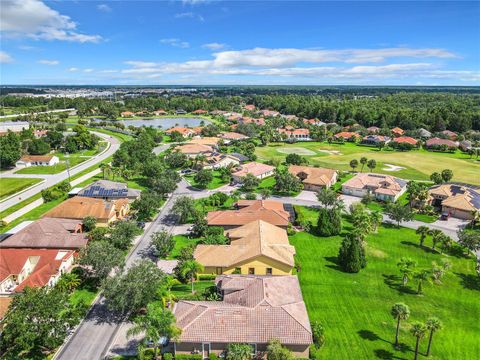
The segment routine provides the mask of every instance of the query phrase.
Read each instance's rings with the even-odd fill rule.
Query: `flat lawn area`
[[[211,182],[207,185],[206,189],[212,190],[220,187],[228,183],[222,180],[220,172],[214,169],[213,174],[213,178]],[[184,176],[187,181],[193,186],[199,188],[198,184],[197,183],[194,179],[195,175],[193,173],[192,175],[188,175]]]
[[[373,172],[388,174],[411,180],[428,180],[431,173],[445,169],[451,169],[454,173],[454,181],[464,182],[474,184],[480,184],[480,178],[478,174],[480,170],[480,161],[472,160],[468,154],[464,154],[459,151],[455,153],[446,153],[430,152],[423,149],[405,152],[390,151],[384,150],[380,151],[374,147],[358,146],[352,143],[338,144],[329,144],[325,142],[305,142],[292,144],[274,143],[264,147],[256,147],[256,153],[259,159],[264,161],[275,159],[280,161],[284,160],[288,152],[296,152],[307,158],[310,164],[333,168],[340,170],[350,170],[349,163],[353,158],[358,160],[362,157],[376,160],[377,165]],[[406,168],[398,171],[385,171],[386,163]],[[369,169],[365,167],[364,171]]]
[[[191,285],[192,284],[188,283],[186,284],[174,285],[172,288],[172,292],[178,299],[187,298],[191,296],[192,294],[191,289]],[[195,281],[194,284],[194,290],[196,294],[203,294],[204,290],[209,287],[214,285],[214,281]]]
[[[172,252],[171,253],[167,258],[168,259],[177,259],[180,254],[180,251],[184,248],[190,245],[195,245],[199,242],[200,238],[192,239],[191,239],[184,235],[176,235],[173,237],[175,241],[175,246]]]
[[[424,321],[430,316],[437,316],[444,324],[444,329],[434,335],[431,359],[475,359],[480,352],[478,337],[480,333],[480,301],[480,284],[476,274],[474,260],[454,255],[443,255],[418,246],[418,237],[413,230],[381,226],[377,234],[368,236],[366,249],[368,266],[356,274],[343,273],[335,263],[342,236],[322,238],[303,232],[290,237],[290,243],[295,246],[301,270],[298,274],[304,298],[311,321],[320,321],[325,328],[326,342],[321,351],[321,357],[325,359],[412,359],[415,340],[409,332],[412,321]],[[396,263],[404,256],[417,261],[417,268],[431,269],[433,260],[439,263],[441,258],[449,258],[453,267],[444,277],[441,284],[424,284],[424,295],[416,295],[416,280],[411,280],[404,289]],[[390,314],[391,306],[397,302],[405,302],[410,308],[410,318],[401,324],[400,341],[405,344],[402,351],[393,348],[396,323]],[[420,351],[425,353],[427,342],[427,337],[421,341]],[[305,210],[308,217],[315,218],[315,211]],[[346,231],[351,230],[351,226],[345,221]],[[431,239],[427,238],[426,246],[431,246]]]
[[[3,199],[35,184],[42,181],[42,179],[26,178],[0,178],[0,199]]]

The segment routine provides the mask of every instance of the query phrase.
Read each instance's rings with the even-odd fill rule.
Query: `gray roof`
[[[232,153],[228,154],[228,155],[233,157],[237,159],[237,160],[241,162],[248,161],[249,161],[249,158],[246,156],[242,154],[238,153]]]
[[[420,128],[418,131],[421,137],[430,137],[432,136],[431,132],[430,132],[427,130],[423,128]]]
[[[139,190],[128,188],[125,183],[115,182],[107,180],[99,180],[85,188],[78,193],[79,196],[101,198],[136,198],[140,195],[141,191]]]

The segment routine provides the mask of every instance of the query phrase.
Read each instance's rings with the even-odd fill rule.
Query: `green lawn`
[[[10,196],[35,184],[42,181],[42,179],[26,178],[0,178],[0,200]]]
[[[211,182],[207,185],[206,189],[211,190],[216,189],[228,183],[222,180],[220,172],[216,170],[215,170],[211,173],[213,173],[213,178]],[[193,173],[192,175],[188,175],[184,176],[187,181],[194,187],[195,187],[199,188],[198,184],[194,179],[195,175]]]
[[[321,351],[322,359],[413,359],[414,338],[408,332],[412,321],[424,321],[430,316],[438,316],[446,327],[434,336],[431,359],[475,359],[480,352],[478,337],[480,333],[480,301],[480,284],[475,273],[475,262],[471,259],[449,255],[443,255],[418,246],[418,237],[413,230],[403,228],[399,229],[382,226],[377,234],[370,235],[367,239],[367,267],[357,274],[343,273],[335,263],[341,241],[341,236],[323,238],[302,232],[290,237],[291,244],[295,246],[301,269],[299,275],[302,291],[311,321],[319,321],[325,326],[326,342]],[[452,269],[443,279],[441,284],[425,284],[423,296],[416,295],[413,290],[417,283],[413,280],[403,289],[396,264],[403,255],[418,261],[418,268],[431,268],[432,261],[448,258],[452,263]],[[410,307],[411,313],[410,319],[402,323],[400,336],[401,342],[406,344],[403,351],[395,350],[392,345],[395,332],[395,322],[390,315],[390,307],[397,302],[404,302]],[[315,220],[315,210],[305,209],[306,216]],[[421,351],[425,352],[427,340],[421,342]],[[430,238],[425,245],[430,246]],[[351,230],[346,221],[347,230]]]
[[[363,156],[369,159],[376,159],[377,165],[375,172],[393,175],[406,179],[419,180],[428,180],[431,173],[435,171],[440,171],[447,168],[454,172],[453,180],[467,183],[480,184],[480,178],[478,174],[480,170],[480,161],[472,160],[470,156],[459,151],[452,153],[446,153],[430,152],[423,149],[405,152],[386,150],[379,151],[375,148],[355,145],[351,143],[339,144],[331,144],[319,142],[305,142],[292,144],[274,143],[264,147],[256,147],[256,153],[259,160],[276,160],[283,161],[288,153],[295,152],[307,158],[310,164],[333,168],[340,170],[350,170],[349,163],[353,158],[358,160]],[[390,164],[405,167],[405,169],[393,172],[384,170],[385,164]],[[339,153],[327,153],[334,150]]]
[[[176,297],[176,298],[180,300],[183,299],[187,299],[192,297],[191,286],[190,282],[187,284],[174,285],[172,288],[172,292]],[[203,294],[204,290],[209,287],[214,285],[214,281],[195,281],[194,284],[194,290],[196,294]]]
[[[199,241],[201,239],[191,239],[184,235],[176,235],[173,237],[175,241],[175,246],[173,250],[167,259],[176,259],[180,255],[180,251],[184,248],[192,244],[196,245]]]

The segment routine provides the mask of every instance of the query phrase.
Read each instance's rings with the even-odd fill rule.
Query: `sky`
[[[256,85],[480,85],[480,2],[374,1],[225,1],[219,0],[140,1],[80,1],[0,0],[0,84],[35,85],[84,85]]]

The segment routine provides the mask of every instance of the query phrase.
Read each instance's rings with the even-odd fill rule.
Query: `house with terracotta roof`
[[[205,145],[213,147],[217,147],[218,143],[219,143],[220,139],[219,137],[195,137],[188,141],[188,144],[198,144]]]
[[[59,159],[57,156],[49,155],[23,155],[16,163],[16,167],[20,167],[41,166],[52,166],[59,163]]]
[[[0,295],[7,296],[22,292],[25,287],[33,287],[54,286],[62,274],[71,271],[74,260],[74,250],[44,249],[30,249],[0,248]]]
[[[429,194],[428,203],[437,209],[441,209],[442,213],[447,213],[453,217],[466,220],[470,220],[474,217],[473,213],[476,211],[480,211],[480,190],[469,187],[465,185],[453,184],[448,183],[432,186],[427,193]]]
[[[317,119],[311,118],[313,119],[303,119],[303,122],[306,124],[318,126],[322,126],[326,125],[326,123],[318,119]]]
[[[311,140],[310,136],[310,132],[309,129],[301,128],[295,129],[291,127],[287,127],[285,128],[281,128],[277,129],[278,133],[286,135],[287,139],[293,139],[301,141],[307,141]]]
[[[160,109],[153,112],[153,114],[157,116],[163,116],[168,114],[168,112],[162,109]]]
[[[66,200],[51,210],[46,213],[43,217],[48,218],[61,218],[83,220],[86,216],[91,216],[97,218],[97,226],[106,226],[115,221],[124,219],[129,212],[130,208],[129,203],[129,199],[123,198],[109,201],[97,198],[76,196]]]
[[[204,155],[209,154],[214,152],[214,148],[211,146],[200,144],[191,143],[187,143],[187,144],[180,145],[175,148],[175,150],[180,152],[184,154],[188,157],[195,157],[199,155]]]
[[[244,225],[230,230],[226,230],[225,234],[230,240],[230,245],[205,245],[201,244],[197,246],[194,252],[194,259],[204,266],[203,274],[226,274],[273,275],[286,275],[291,274],[294,264],[295,248],[289,244],[288,236],[286,230],[271,224],[262,220],[255,220]]]
[[[369,133],[374,134],[378,133],[380,130],[380,128],[375,126],[370,126],[372,127],[369,127],[366,129]]]
[[[425,148],[429,150],[440,150],[444,147],[446,147],[448,151],[449,150],[453,150],[458,148],[458,144],[455,142],[451,140],[447,139],[443,139],[436,137],[435,137],[427,140],[426,140],[425,144]]]
[[[419,141],[411,137],[405,136],[401,136],[393,139],[393,142],[399,144],[405,143],[414,146],[416,146],[418,142]]]
[[[194,130],[190,128],[180,127],[174,127],[165,131],[165,132],[167,135],[171,135],[174,131],[175,132],[179,133],[185,138],[191,137],[195,135],[195,131]]]
[[[194,115],[203,115],[208,113],[208,111],[202,109],[198,109],[194,111],[191,113]]]
[[[262,179],[273,175],[275,167],[266,164],[255,162],[252,162],[241,165],[240,169],[232,173],[232,177],[235,182],[242,183],[243,179],[247,174],[251,174],[259,179]]]
[[[338,139],[342,139],[346,141],[352,141],[352,139],[358,140],[357,139],[361,138],[361,137],[358,133],[354,132],[343,131],[334,135],[334,138]]]
[[[318,191],[325,188],[329,188],[336,183],[338,174],[336,170],[325,168],[320,168],[304,166],[294,165],[290,165],[288,171],[292,174],[299,178],[304,186],[304,190],[313,191]]]
[[[394,137],[396,137],[404,135],[405,131],[402,129],[398,127],[394,127],[396,128],[391,129],[391,131]]]
[[[203,168],[208,169],[217,169],[223,167],[227,167],[231,165],[238,166],[241,162],[233,156],[229,154],[213,153],[211,153],[206,155],[206,160],[205,160]]]
[[[270,110],[264,109],[265,110],[260,110],[260,113],[265,117],[275,117],[280,116],[280,113],[277,111]]]
[[[382,143],[386,144],[390,142],[390,137],[386,136],[371,134],[366,136],[362,139],[361,144],[368,145],[377,146],[381,143]]]
[[[244,108],[245,110],[250,111],[255,111],[256,108],[255,105],[251,104],[247,105],[245,105]]]
[[[243,134],[235,132],[223,132],[218,135],[220,137],[219,138],[223,139],[225,144],[227,144],[232,141],[246,140],[250,138],[249,137]]]
[[[260,126],[265,125],[265,121],[264,118],[259,118],[245,117],[241,117],[238,121],[239,123],[248,124],[255,124]]]
[[[444,135],[449,139],[453,141],[457,140],[458,136],[457,133],[454,132],[449,130],[445,130],[441,132]]]
[[[407,181],[393,176],[370,173],[360,173],[342,184],[342,193],[348,195],[360,197],[364,197],[370,194],[378,200],[395,202],[406,190]]]
[[[50,130],[44,129],[35,129],[33,132],[34,137],[38,139],[43,137],[47,135],[49,131]]]
[[[75,219],[53,218],[42,218],[33,222],[16,233],[8,237],[4,240],[0,242],[0,248],[32,248],[55,249],[78,250],[84,248],[88,241],[88,237],[82,231],[82,221]]]
[[[135,116],[135,113],[129,111],[125,111],[120,113],[121,117],[131,117]]]
[[[207,224],[210,226],[221,226],[226,229],[230,229],[245,225],[256,220],[261,220],[282,228],[286,229],[290,221],[290,213],[284,209],[284,205],[280,202],[272,200],[240,200],[235,204],[236,210],[212,211],[207,213]]]
[[[176,318],[176,324],[182,331],[174,347],[175,355],[184,354],[199,354],[204,359],[208,359],[211,353],[220,356],[224,355],[228,345],[232,343],[245,343],[251,346],[253,359],[264,356],[269,341],[275,338],[292,352],[295,358],[309,358],[309,347],[312,343],[312,332],[305,304],[302,295],[297,276],[259,276],[237,275],[221,275],[216,278],[215,282],[219,293],[222,297],[222,301],[198,301],[182,300],[175,304],[173,312]]]

